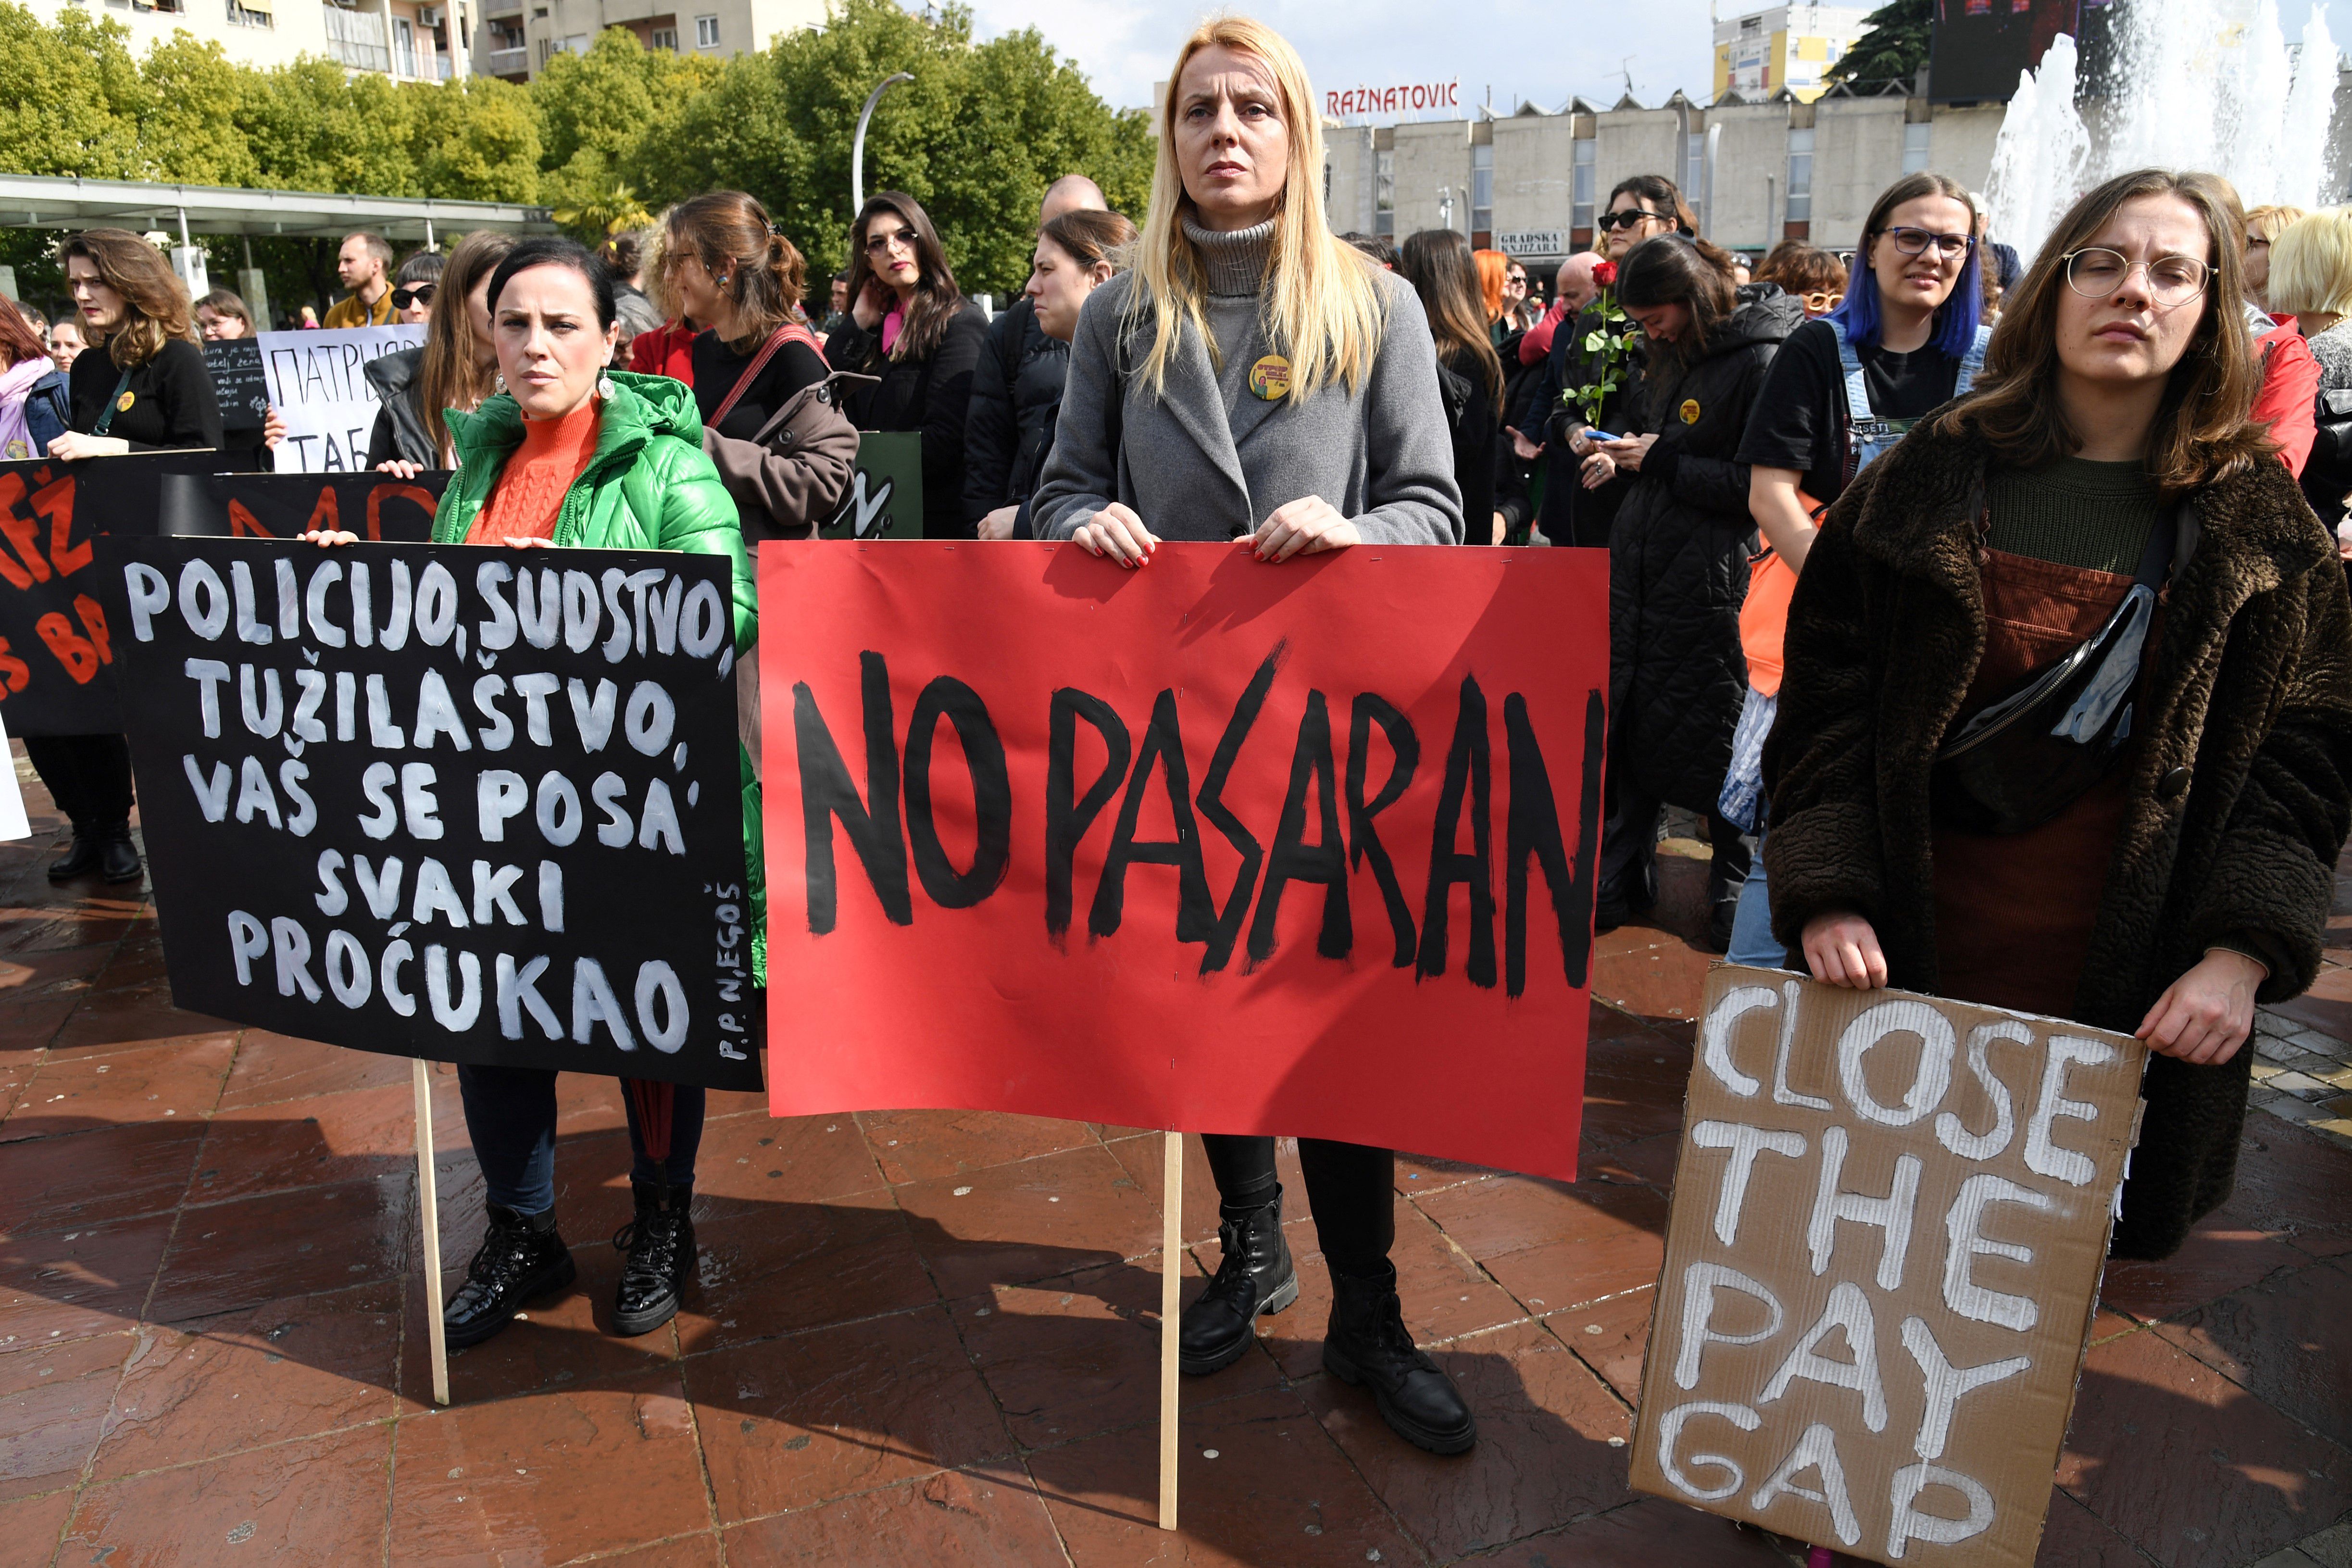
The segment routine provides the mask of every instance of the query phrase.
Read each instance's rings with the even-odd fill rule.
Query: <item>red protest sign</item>
[[[1129,573],[1067,545],[784,542],[762,547],[761,658],[773,1110],[780,1116],[889,1106],[1001,1110],[1126,1124],[1347,1139],[1573,1179],[1580,1107],[1608,669],[1606,562],[1597,552],[1369,547],[1268,567],[1234,546],[1163,545],[1149,567]]]

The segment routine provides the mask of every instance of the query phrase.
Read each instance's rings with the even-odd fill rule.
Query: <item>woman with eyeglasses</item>
[[[379,356],[362,369],[381,401],[366,456],[370,468],[411,479],[420,470],[451,468],[455,459],[446,413],[470,413],[493,394],[498,369],[488,297],[491,278],[518,243],[510,235],[482,229],[469,235],[456,247],[430,284],[405,286],[431,288],[425,344]],[[431,304],[446,289],[446,308],[434,311]]]
[[[2334,547],[2250,412],[2259,372],[2240,302],[2242,261],[2232,212],[2198,178],[2151,169],[2118,175],[2084,196],[2062,218],[2015,291],[1972,394],[1926,421],[1850,486],[1815,535],[1789,613],[1780,717],[1767,747],[1774,930],[1821,982],[1867,989],[1888,984],[2137,1034],[2150,1047],[2141,1129],[2111,1247],[2118,1258],[2162,1258],[2231,1193],[2249,1080],[2253,1008],[2295,996],[2316,974],[2352,797],[2352,612]]]
[[[845,407],[860,430],[920,432],[926,538],[975,538],[976,523],[963,508],[963,444],[972,379],[986,338],[983,313],[961,295],[935,228],[921,205],[904,192],[882,192],[867,199],[852,227],[851,320],[834,331],[826,345],[825,358],[833,367],[878,376],[878,384],[854,391]]]
[[[1919,417],[1971,389],[1992,334],[1982,323],[1981,259],[1973,200],[1964,186],[1938,174],[1906,175],[1881,194],[1865,220],[1850,285],[1833,310],[1793,332],[1775,363],[1739,447],[1739,458],[1750,466],[1748,506],[1763,534],[1740,624],[1750,681],[1720,806],[1727,818],[1751,832],[1765,832],[1761,760],[1782,677],[1782,637],[1790,595],[1824,511],[1855,476],[1893,447]],[[1767,867],[1759,860],[1740,891],[1726,954],[1730,962],[1781,968],[1787,954],[1773,936]]]
[[[1604,284],[1570,329],[1556,331],[1543,376],[1531,395],[1534,414],[1520,430],[1541,429],[1549,466],[1539,525],[1555,544],[1607,548],[1612,521],[1641,459],[1631,426],[1642,397],[1641,336],[1615,302],[1613,289]],[[1605,267],[1612,269],[1642,241],[1665,234],[1696,235],[1696,219],[1673,182],[1659,174],[1637,174],[1617,184],[1595,224]],[[1634,913],[1650,907],[1637,898]]]

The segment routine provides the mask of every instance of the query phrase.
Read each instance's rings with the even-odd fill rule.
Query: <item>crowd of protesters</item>
[[[992,318],[961,291],[938,226],[913,195],[881,191],[857,210],[818,310],[806,258],[751,195],[708,192],[603,247],[485,233],[401,261],[373,234],[344,240],[329,327],[420,323],[425,342],[368,366],[381,407],[367,458],[390,473],[455,468],[434,529],[437,543],[699,550],[733,563],[739,648],[757,637],[751,551],[818,533],[849,489],[862,430],[919,434],[926,537],[1060,540],[1132,570],[1167,542],[1250,540],[1257,562],[1377,544],[1539,543],[1609,552],[1608,805],[1596,918],[1604,930],[1652,910],[1666,808],[1690,813],[1710,845],[1703,946],[1841,985],[1900,985],[2139,1033],[2158,1054],[2116,1250],[2161,1257],[2229,1193],[2253,1006],[2311,984],[2352,798],[2352,617],[2335,538],[2352,489],[2352,213],[2241,207],[2216,176],[2140,170],[2084,195],[2032,258],[1990,239],[1981,200],[1932,172],[1888,186],[1845,254],[1790,240],[1752,263],[1712,244],[1673,179],[1639,173],[1608,193],[1592,249],[1559,266],[1548,304],[1522,262],[1444,229],[1389,239],[1331,232],[1316,185],[1322,131],[1299,57],[1265,26],[1229,16],[1202,25],[1176,58],[1140,227],[1078,174],[1046,188],[1024,298]],[[10,454],[82,458],[223,439],[198,341],[238,338],[257,324],[234,293],[191,300],[152,245],[98,229],[61,249],[78,315],[52,325],[0,314],[0,438]],[[1452,1454],[1475,1442],[1469,1405],[1403,1328],[1393,1266],[1390,1151],[1303,1139],[1299,1155],[1334,1298],[1324,1360],[1414,1444]],[[575,1272],[555,1223],[552,1073],[464,1068],[460,1086],[488,1195],[489,1232],[445,1314],[451,1345],[482,1342]],[[1216,1373],[1298,1294],[1270,1138],[1209,1137],[1223,1262],[1181,1326],[1184,1370]],[[690,1278],[701,1091],[625,1079],[636,1204],[613,1322],[634,1334],[668,1320]],[[75,836],[51,876],[135,879],[130,763],[119,735],[27,743]]]

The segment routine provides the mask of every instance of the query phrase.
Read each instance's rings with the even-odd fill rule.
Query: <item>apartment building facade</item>
[[[370,71],[401,79],[436,81],[475,72],[526,82],[559,51],[584,51],[601,29],[616,26],[629,28],[646,47],[723,56],[764,48],[778,34],[824,23],[824,0],[25,0],[37,16],[52,24],[67,12],[103,15],[126,26],[134,55],[182,31],[215,43],[238,62],[266,68],[308,56],[330,58],[352,71]]]
[[[290,63],[304,55],[331,58],[351,70],[371,71],[402,79],[440,81],[466,73],[467,28],[475,24],[473,0],[26,0],[35,14],[52,25],[68,11],[105,16],[129,27],[131,52],[139,55],[179,31],[221,45],[227,55],[241,63],[264,68]]]
[[[481,12],[477,70],[520,82],[539,73],[557,53],[584,51],[604,28],[621,26],[633,33],[646,48],[721,57],[764,49],[780,34],[824,24],[824,0],[475,0]]]
[[[1812,101],[1825,90],[1824,72],[1844,56],[1864,30],[1870,7],[1797,4],[1715,20],[1714,98],[1734,91],[1750,99],[1767,96],[1785,87],[1802,101]]]

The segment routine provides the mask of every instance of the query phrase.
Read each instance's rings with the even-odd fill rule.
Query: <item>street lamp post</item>
[[[895,84],[914,80],[910,73],[899,72],[887,77],[874,89],[865,102],[856,123],[853,146],[852,176],[853,193],[853,214],[863,207],[865,198],[863,176],[863,153],[867,128],[876,108],[885,92]]]

